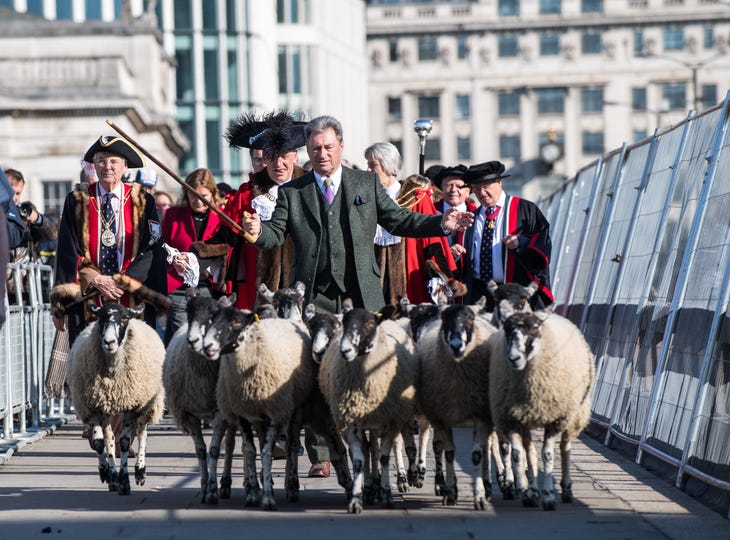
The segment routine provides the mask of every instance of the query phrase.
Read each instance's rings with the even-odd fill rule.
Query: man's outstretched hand
[[[445,231],[453,232],[454,231],[463,231],[470,227],[474,221],[474,215],[472,212],[464,211],[460,211],[452,207],[443,214],[442,219],[442,226]]]

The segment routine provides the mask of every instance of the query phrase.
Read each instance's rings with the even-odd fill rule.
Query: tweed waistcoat
[[[343,292],[347,291],[345,282],[346,252],[345,239],[342,231],[347,224],[347,218],[343,215],[342,200],[342,188],[336,194],[332,204],[328,207],[323,196],[317,198],[320,212],[323,233],[320,239],[316,284],[316,288],[321,291],[326,290],[333,282]]]

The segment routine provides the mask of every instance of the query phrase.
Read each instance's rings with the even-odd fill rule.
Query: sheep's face
[[[361,355],[365,355],[371,352],[374,346],[377,327],[383,317],[372,313],[362,308],[354,308],[344,314],[342,324],[343,331],[340,343],[340,351],[345,360],[350,361]]]
[[[99,308],[92,308],[93,313],[97,316],[97,323],[100,329],[101,347],[104,352],[111,355],[115,354],[123,345],[126,337],[126,332],[128,324],[131,318],[140,317],[144,310],[144,306],[142,305],[136,308],[127,308],[117,303],[108,303]]]
[[[407,314],[410,320],[409,324],[411,335],[416,343],[420,338],[425,328],[432,322],[438,319],[441,314],[441,309],[433,303],[422,303],[411,307],[407,312]]]
[[[221,355],[233,352],[242,344],[245,329],[256,320],[258,320],[257,316],[248,310],[239,310],[231,306],[218,309],[212,317],[210,325],[205,334],[202,345],[203,353],[211,360],[218,360]]]
[[[314,306],[310,304],[305,311],[304,319],[312,339],[312,355],[315,362],[319,364],[333,337],[343,326],[339,316],[327,313],[316,313]]]
[[[464,355],[467,347],[472,339],[474,331],[476,312],[471,306],[456,304],[446,308],[441,315],[441,336],[445,344],[449,349],[455,358],[459,358]]]
[[[303,306],[305,290],[304,284],[299,281],[295,283],[294,287],[282,288],[273,293],[268,288],[263,282],[258,289],[261,294],[275,309],[278,317],[285,319],[297,321],[301,321],[303,317]]]
[[[529,301],[538,290],[538,285],[532,281],[528,287],[515,283],[509,283],[498,285],[493,281],[489,281],[488,288],[494,299],[494,310],[492,319],[492,323],[495,327],[500,328],[508,317],[516,312],[528,312],[532,311]]]
[[[188,323],[187,339],[190,348],[194,351],[202,353],[203,345],[203,338],[211,321],[213,314],[219,305],[218,302],[210,297],[194,296],[188,300],[186,311]]]
[[[504,322],[504,331],[507,347],[507,361],[512,368],[519,371],[524,369],[528,363],[534,359],[539,353],[541,344],[541,325],[545,319],[534,313],[518,312],[507,318]]]

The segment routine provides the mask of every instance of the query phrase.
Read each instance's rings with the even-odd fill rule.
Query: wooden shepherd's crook
[[[121,135],[125,139],[158,166],[186,190],[205,204],[212,211],[219,216],[226,225],[249,242],[254,243],[256,238],[251,235],[244,230],[241,225],[232,220],[229,216],[225,215],[217,206],[200,195],[190,186],[186,183],[170,169],[140,145],[112,121],[107,118],[106,123]]]

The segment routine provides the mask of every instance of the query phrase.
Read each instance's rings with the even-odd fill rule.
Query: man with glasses
[[[531,299],[533,309],[543,308],[554,302],[550,288],[549,267],[551,252],[551,241],[549,231],[549,223],[535,204],[524,199],[507,195],[502,188],[502,179],[510,176],[505,174],[505,166],[497,160],[470,166],[463,174],[462,179],[479,200],[481,207],[475,214],[474,225],[464,234],[465,258],[465,280],[468,290],[465,302],[471,304],[483,297],[487,297],[487,310],[494,308],[492,298],[487,289],[487,284],[491,279],[498,283],[514,282],[527,287],[532,281],[539,285],[538,293]]]

